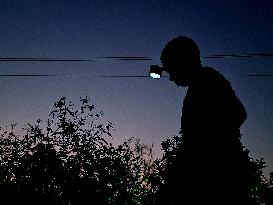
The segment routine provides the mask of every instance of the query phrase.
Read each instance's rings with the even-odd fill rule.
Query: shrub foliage
[[[170,167],[174,166],[176,154],[179,150],[180,145],[183,141],[181,136],[176,136],[161,143],[164,154],[163,159],[154,159],[152,147],[142,144],[139,139],[132,138],[119,145],[113,145],[109,142],[112,137],[113,123],[103,120],[103,112],[97,112],[89,97],[80,98],[80,103],[78,107],[64,97],[60,99],[55,103],[47,121],[37,120],[37,124],[27,124],[22,130],[18,130],[16,124],[12,125],[10,129],[1,128],[0,149],[0,191],[1,201],[11,204],[63,204],[67,205],[80,204],[98,204],[137,205],[154,204],[158,202],[161,187],[166,181],[166,175]],[[249,194],[257,204],[272,204],[272,180],[264,180],[262,170],[265,166],[263,160],[254,160],[250,158],[252,182],[249,187]]]

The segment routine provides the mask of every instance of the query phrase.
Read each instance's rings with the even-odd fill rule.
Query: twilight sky
[[[266,174],[273,169],[273,77],[246,77],[250,74],[273,74],[273,56],[239,58],[231,57],[213,59],[204,57],[211,55],[230,54],[238,54],[273,53],[273,0],[267,0],[167,0],[110,1],[100,0],[0,0],[0,58],[45,58],[92,59],[87,62],[14,62],[0,61],[0,75],[19,74],[51,74],[57,76],[47,77],[0,77],[0,125],[18,122],[22,125],[40,118],[45,120],[52,108],[53,102],[64,96],[76,102],[86,94],[91,97],[97,109],[105,113],[104,118],[114,123],[116,130],[114,134],[118,143],[133,136],[141,138],[145,143],[154,144],[155,151],[160,155],[160,142],[179,133],[182,102],[187,89],[175,87],[167,78],[156,80],[148,78],[116,78],[94,77],[100,75],[148,75],[150,64],[160,63],[159,56],[164,45],[173,38],[180,35],[185,35],[194,39],[200,48],[203,65],[212,66],[227,77],[248,112],[248,118],[242,127],[242,142],[250,151],[251,156],[257,158],[263,157],[267,163]],[[109,56],[143,56],[153,59],[144,61],[128,61],[102,58]]]

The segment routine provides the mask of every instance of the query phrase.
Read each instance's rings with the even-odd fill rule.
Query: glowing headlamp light
[[[162,76],[163,68],[159,67],[161,66],[155,65],[151,65],[150,68],[149,76],[154,79],[160,79]]]

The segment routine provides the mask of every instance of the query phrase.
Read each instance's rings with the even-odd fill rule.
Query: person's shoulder
[[[234,92],[233,91],[232,86],[229,80],[227,80],[227,78],[218,71],[215,69],[211,67],[207,67],[207,66],[202,68],[199,84],[199,85],[203,87],[199,89],[208,90],[209,90],[213,93],[217,92],[218,93]]]
[[[212,83],[219,83],[223,84],[230,85],[230,83],[226,78],[225,76],[220,73],[220,72],[215,69],[211,67],[206,66],[202,68],[202,73],[203,77]]]
[[[211,77],[223,77],[223,76],[220,72],[213,68],[208,66],[204,66],[203,68],[202,66],[202,71],[203,75]]]

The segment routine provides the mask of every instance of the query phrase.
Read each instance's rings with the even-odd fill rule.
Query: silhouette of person
[[[200,52],[196,43],[191,39],[185,36],[180,36],[168,42],[162,51],[160,59],[164,70],[169,73],[170,79],[178,86],[187,87],[187,92],[183,103],[181,121],[181,133],[183,142],[177,155],[175,165],[169,169],[165,183],[160,198],[159,204],[230,204],[234,205],[245,204],[247,196],[246,173],[248,157],[242,153],[243,147],[240,141],[240,127],[247,118],[247,114],[242,104],[236,95],[229,82],[224,76],[214,69],[210,67],[203,67],[200,58]]]

